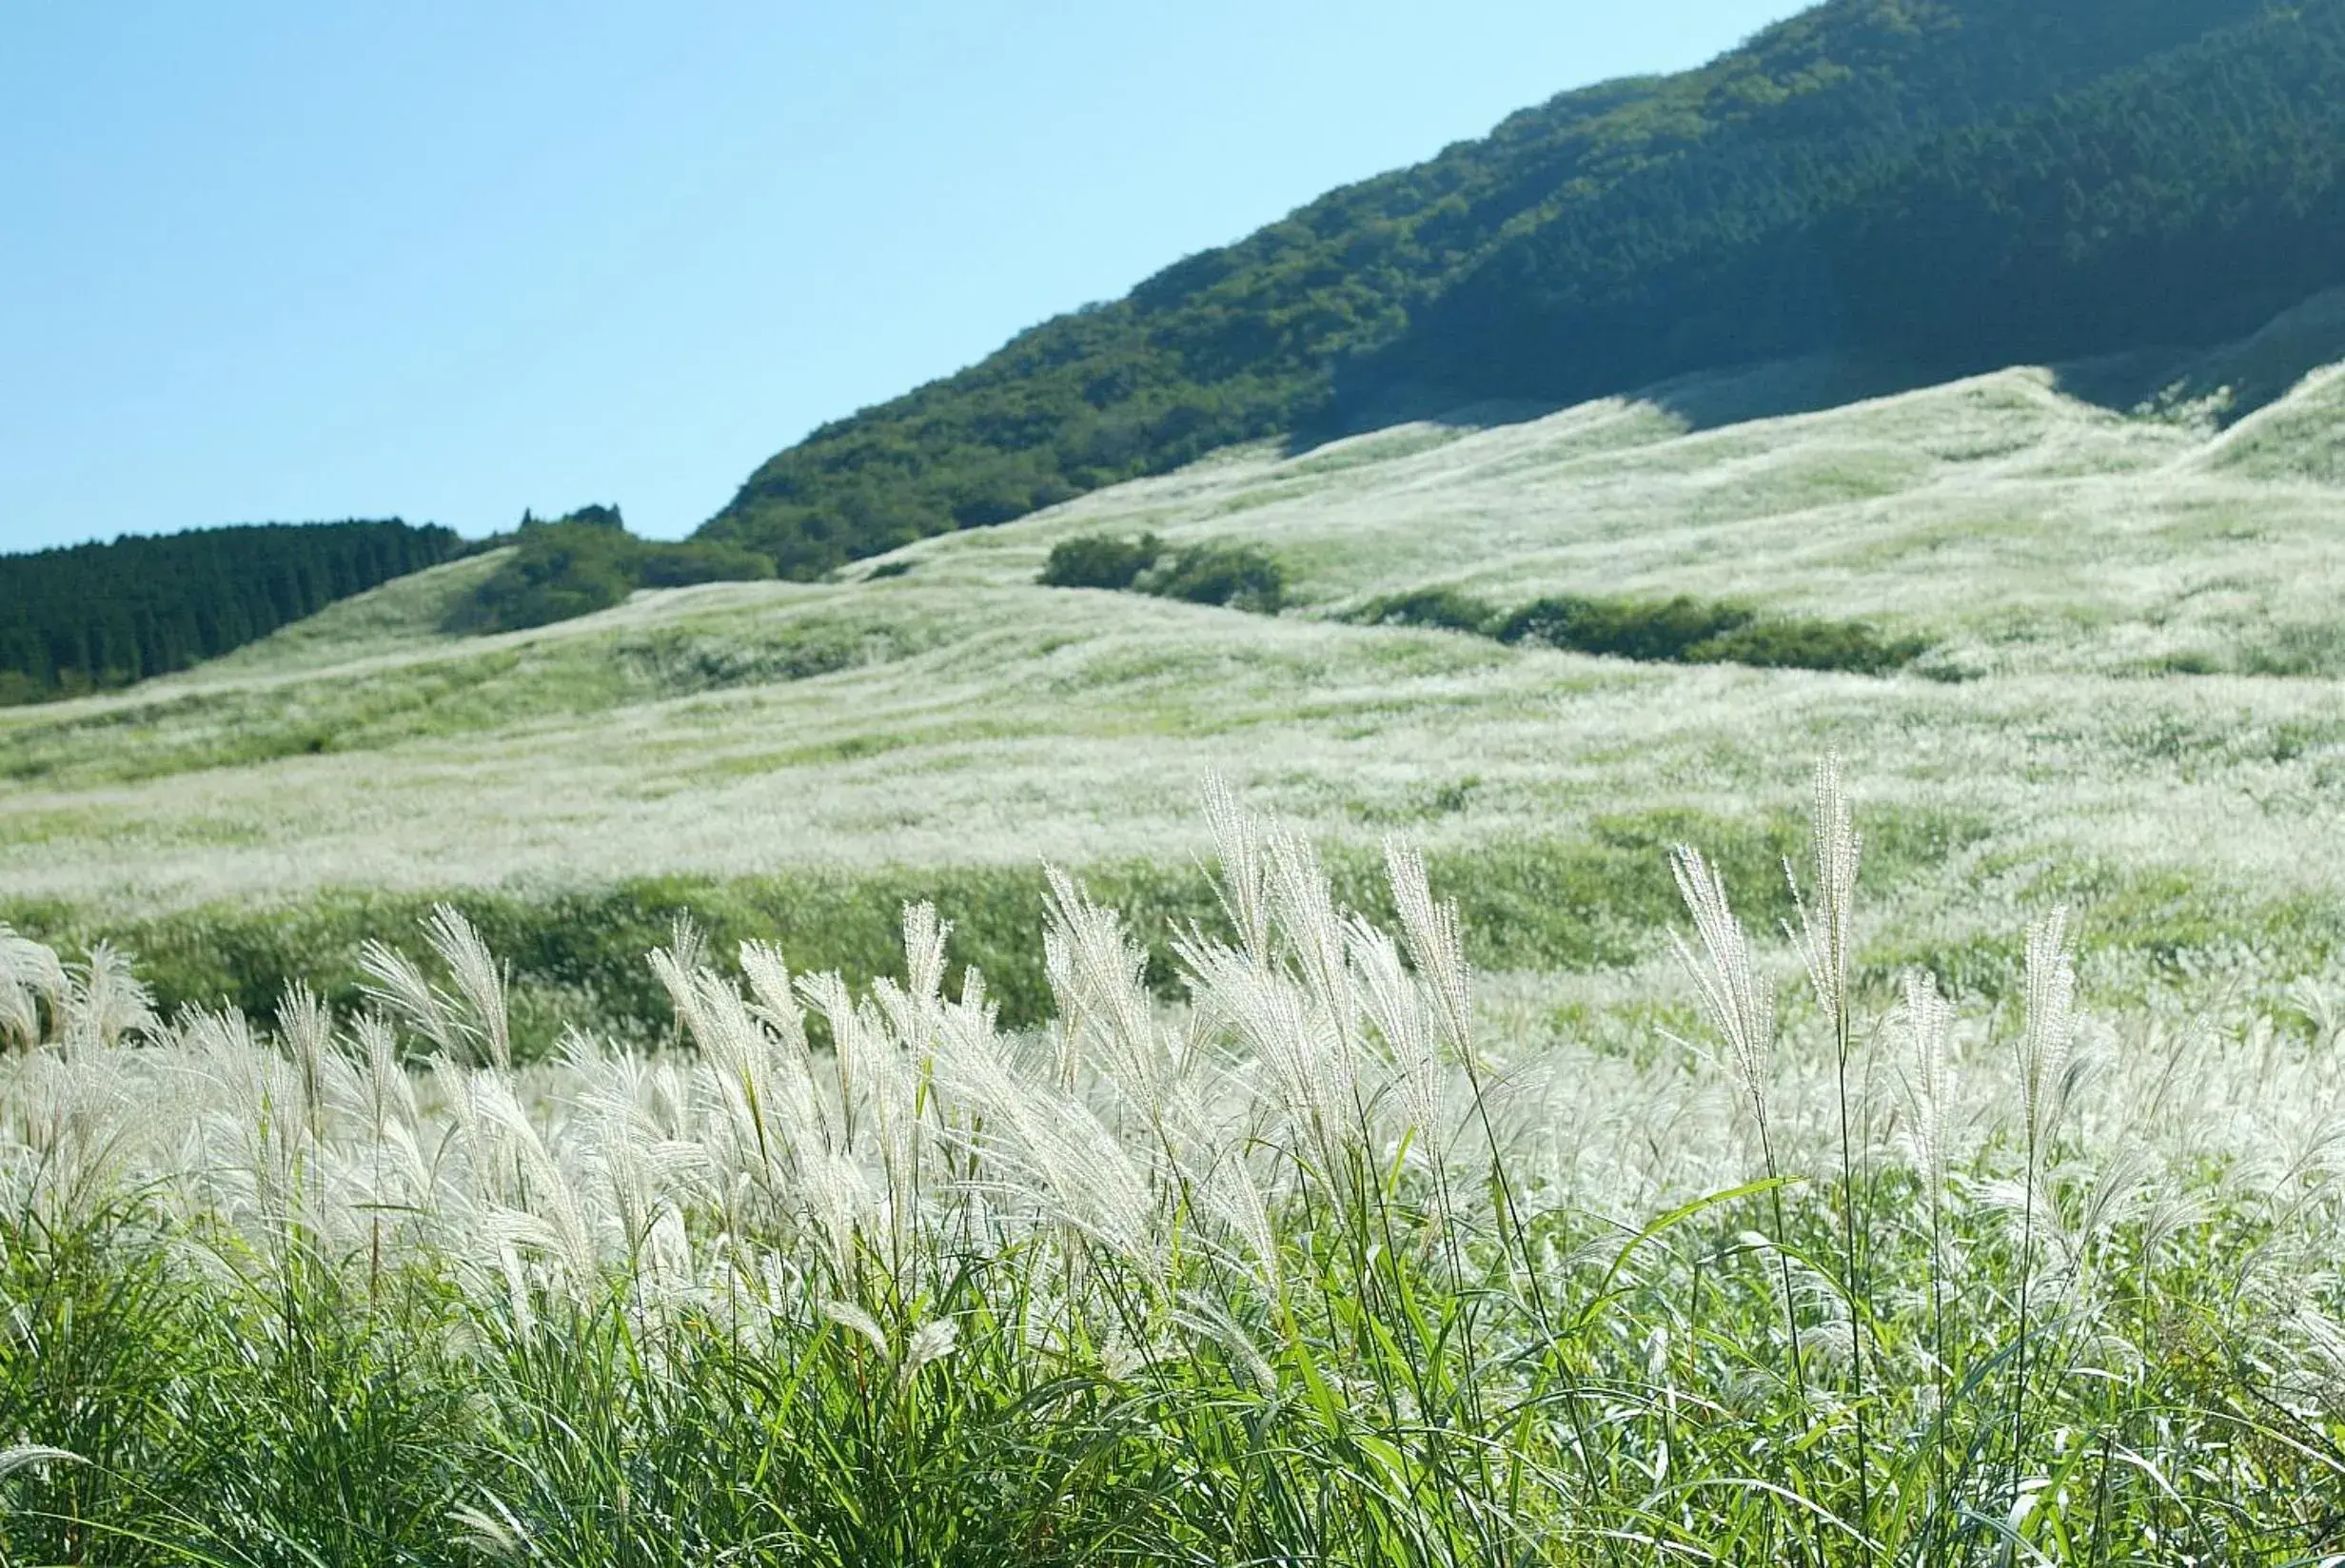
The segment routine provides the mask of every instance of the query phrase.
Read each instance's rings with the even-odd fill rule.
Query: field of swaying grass
[[[863,982],[893,966],[897,906],[932,896],[1020,1026],[1048,1009],[1035,919],[1045,855],[1079,871],[1149,946],[1152,990],[1178,996],[1170,926],[1211,911],[1192,793],[1212,773],[1312,835],[1350,901],[1373,908],[1379,839],[1406,832],[1461,900],[1482,968],[1541,977],[1570,1009],[1626,972],[1665,972],[1666,845],[1697,836],[1740,870],[1767,864],[1798,835],[1803,757],[1837,750],[1868,783],[1885,919],[1857,962],[1872,982],[1923,961],[1980,996],[2013,990],[2027,920],[2064,901],[2087,990],[2128,1006],[2219,973],[2268,1008],[2300,976],[2345,983],[2345,837],[2332,828],[2345,800],[2345,564],[2329,373],[2298,373],[2345,348],[2345,306],[2330,300],[2177,374],[2124,366],[2020,370],[1851,402],[1845,367],[1780,364],[1573,408],[1404,426],[1302,452],[1244,449],[1007,525],[916,543],[837,582],[734,584],[656,593],[583,620],[496,637],[448,636],[443,612],[492,561],[464,561],[386,586],[199,671],[90,700],[0,712],[0,918],[65,951],[104,937],[133,951],[162,1002],[267,1008],[296,979],[347,1009],[361,999],[360,946],[454,902],[513,964],[516,1043],[526,1058],[551,1049],[567,1015],[648,1043],[669,1009],[638,958],[679,911],[698,911],[720,944],[778,935],[804,963]],[[1923,649],[1886,674],[1634,661],[1431,627],[1359,623],[1372,605],[1446,593],[1510,616],[1542,602],[1739,604],[1773,626],[1870,627],[1883,647]],[[1264,552],[1285,570],[1291,607],[1277,617],[1035,582],[1054,544],[1151,533],[1172,553],[1223,543]]]
[[[443,614],[493,559],[419,573],[204,668],[121,693],[0,715],[0,1563],[1595,1564],[2345,1564],[2345,632],[2334,373],[2299,374],[2345,344],[2345,302],[2186,366],[2026,370],[1849,402],[1843,366],[1779,365],[1569,410],[1402,427],[1304,452],[1243,450],[1007,525],[918,543],[836,581],[688,588],[519,635],[452,637]],[[1290,601],[1278,616],[1035,581],[1055,544],[1143,535],[1275,559]],[[1825,671],[1589,656],[1641,645],[1683,598],[1689,619],[1899,657]],[[1454,627],[1378,623],[1395,604],[1481,607]]]
[[[2019,934],[2020,982],[2000,1006],[1961,1006],[1924,970],[1867,985],[1854,964],[1877,919],[1862,892],[1862,823],[1831,762],[1817,770],[1792,921],[1776,934],[1739,920],[1729,881],[1694,847],[1668,857],[1685,909],[1668,927],[1695,1006],[1681,1031],[1517,1049],[1469,970],[1457,912],[1410,847],[1388,845],[1383,919],[1346,909],[1309,841],[1211,794],[1216,912],[1179,938],[1180,1004],[1153,996],[1132,931],[1073,879],[1053,876],[1043,915],[1049,1021],[1010,1031],[930,905],[905,907],[898,971],[859,990],[755,940],[719,953],[688,924],[648,956],[683,1049],[626,1050],[580,1019],[555,1060],[517,1066],[502,965],[461,914],[433,915],[421,961],[369,946],[364,1009],[341,1015],[298,987],[266,1018],[203,1010],[162,1021],[130,970],[103,947],[74,965],[21,935],[0,937],[0,1558],[13,1563],[1126,1564],[2286,1564],[2345,1561],[2345,1053],[2318,995],[2284,1020],[2086,1013],[2059,911]]]

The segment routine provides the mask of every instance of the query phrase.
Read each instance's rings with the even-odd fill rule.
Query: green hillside
[[[1853,119],[1837,151],[1745,130],[1657,178],[1622,187],[1514,234],[1417,316],[1403,338],[1344,372],[1363,396],[1398,378],[1519,397],[1577,398],[1705,366],[1828,347],[1866,352],[1920,377],[2237,335],[2303,295],[2340,280],[2345,225],[2335,152],[2345,132],[2345,7],[2320,4],[2274,12],[2079,86],[1902,144]],[[1980,15],[1977,26],[2005,39],[2029,35],[2020,17]],[[1939,70],[1957,44],[1934,41],[1908,69]],[[2150,7],[2103,13],[2149,18],[2177,9]]]
[[[1419,166],[1338,190],[1235,245],[1185,259],[1114,302],[1047,322],[971,369],[821,429],[763,465],[702,534],[761,552],[798,578],[937,533],[997,523],[1099,487],[1172,468],[1233,441],[1376,424],[1491,396],[1574,402],[1689,372],[1828,348],[1874,358],[1877,375],[1915,385],[1954,370],[2235,336],[2293,300],[2345,278],[2334,157],[2345,107],[2345,0],[2269,10],[2258,0],[1832,0],[1698,71],[1571,92]]]

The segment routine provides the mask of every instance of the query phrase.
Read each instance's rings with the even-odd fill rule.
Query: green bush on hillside
[[[775,576],[771,560],[735,546],[705,540],[667,543],[641,541],[626,532],[617,506],[585,506],[556,521],[541,521],[525,514],[512,557],[448,614],[447,628],[457,632],[490,633],[525,629],[569,619],[619,605],[638,587],[669,588],[719,580],[756,580]]]
[[[1130,590],[1142,573],[1154,564],[1162,551],[1161,539],[1151,532],[1132,540],[1106,536],[1083,536],[1057,541],[1052,549],[1037,582],[1050,587]]]
[[[1486,602],[1452,587],[1409,592],[1377,598],[1349,617],[1358,624],[1424,627],[1488,635],[1500,619],[1500,612]]]
[[[1054,544],[1036,581],[1045,586],[1120,590],[1264,614],[1275,614],[1285,603],[1286,585],[1283,568],[1266,553],[1252,546],[1216,543],[1194,544],[1168,557],[1159,538],[1151,532],[1131,539],[1100,535],[1073,538]]]
[[[1275,614],[1285,602],[1284,573],[1275,560],[1252,546],[1206,544],[1186,548],[1169,562],[1161,561],[1143,575],[1134,585],[1142,593],[1195,603],[1221,606],[1263,614]]]
[[[524,529],[515,554],[449,613],[447,627],[453,631],[485,633],[525,629],[587,615],[621,603],[634,587],[633,559],[627,537],[591,525],[563,522]]]
[[[1763,618],[1693,648],[1686,656],[1688,662],[1731,662],[1759,668],[1791,668],[1882,675],[1910,663],[1926,651],[1926,643],[1916,637],[1882,638],[1871,626],[1860,621],[1835,621],[1803,617]]]
[[[1533,644],[1573,652],[1648,662],[1735,663],[1755,667],[1883,674],[1902,667],[1927,650],[1918,637],[1886,638],[1865,622],[1765,614],[1749,605],[1681,596],[1662,599],[1567,595],[1544,597],[1506,613],[1454,587],[1402,592],[1376,598],[1345,617],[1360,625],[1439,628],[1488,637],[1511,645]]]
[[[1537,599],[1513,612],[1497,630],[1498,639],[1510,643],[1530,641],[1567,651],[1657,662],[1688,661],[1694,651],[1748,628],[1757,614],[1744,606],[1701,601],[1682,595],[1661,602],[1565,595]]]
[[[1555,595],[1526,604],[1497,625],[1494,635],[1508,644],[1531,642],[1567,651],[1650,662],[1733,663],[1761,667],[1883,674],[1912,662],[1927,646],[1916,637],[1885,639],[1865,622],[1764,615],[1750,606],[1679,596],[1664,600]]]

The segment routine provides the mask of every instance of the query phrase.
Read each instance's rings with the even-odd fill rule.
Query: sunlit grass
[[[1728,798],[1783,810],[1798,794],[1797,770],[1764,758],[1837,748],[1897,805],[1992,820],[2008,856],[2073,857],[2117,841],[2220,884],[2336,878],[2326,838],[2301,843],[2345,785],[2333,734],[2339,565],[2333,493],[2292,474],[2248,479],[2208,459],[2264,426],[2123,417],[2062,395],[2051,372],[2019,370],[1819,412],[1758,418],[1801,401],[1800,366],[1755,370],[1508,424],[1408,427],[1294,456],[1251,448],[1013,523],[911,545],[904,578],[679,589],[539,633],[451,639],[435,630],[469,562],[379,591],[211,667],[129,693],[0,717],[0,883],[9,910],[51,901],[108,921],[229,903],[281,905],[341,890],[590,892],[669,874],[730,878],[833,869],[1190,860],[1199,844],[1183,808],[1198,778],[1218,772],[1328,840],[1364,846],[1396,824],[1445,849],[1574,832],[1619,799],[1716,811]],[[1863,622],[1888,646],[1926,641],[1912,679],[1644,666],[1342,618],[1388,596],[1439,590],[1509,609],[1547,597],[1746,604],[1771,622]],[[1305,605],[1274,618],[1032,585],[1055,543],[1150,531],[1173,551],[1219,541],[1266,550]],[[2304,406],[2286,399],[2258,415],[2273,441]],[[1424,807],[1470,775],[1463,810]],[[1936,901],[1969,908],[1974,889],[1949,884]]]
[[[2027,371],[1780,420],[1790,366],[1493,427],[1408,427],[1291,457],[1266,447],[899,553],[900,578],[684,589],[542,631],[467,640],[435,631],[455,578],[415,578],[201,672],[0,721],[0,914],[44,938],[0,951],[0,1562],[2315,1563],[2343,1553],[2337,1205],[2344,746],[2332,624],[2340,564],[2315,397],[2219,439],[2198,412],[2120,419]],[[1443,617],[1556,596],[1731,603],[1931,642],[1916,675],[1675,667],[1501,644]],[[1304,603],[1278,617],[1032,585],[1056,541],[1146,533],[1268,550]],[[1809,755],[1836,749],[1865,782],[1862,899],[1808,859]],[[1687,925],[1668,853],[1697,844],[1733,901]],[[1209,773],[1295,831],[1192,803]],[[1412,626],[1348,624],[1371,600],[1428,590]],[[1419,840],[1441,912],[1386,834]]]
[[[419,944],[367,951],[361,1006],[337,1012],[297,987],[265,1018],[190,1011],[166,1023],[110,951],[71,966],[19,937],[0,947],[0,1547],[9,1561],[1539,1564],[2310,1562],[2337,1550],[2345,1453],[2345,1308],[2329,1264],[2345,1234],[2345,1063],[2325,996],[2298,990],[2284,1015],[2086,1010],[2059,915],[2015,933],[2011,984],[1997,996],[1858,964],[1881,933],[1860,890],[1864,815],[1823,772],[1787,944],[1736,915],[1774,908],[1782,867],[1681,853],[1683,988],[1623,985],[1674,1002],[1524,1046],[1510,995],[1476,985],[1454,907],[1397,843],[1366,914],[1350,914],[1310,845],[1215,795],[1213,900],[1174,944],[1183,1002],[1167,1005],[1126,922],[1063,877],[1044,890],[1045,1027],[1012,1032],[928,905],[905,909],[895,970],[862,988],[784,968],[784,950],[676,924],[651,957],[674,1045],[645,1053],[574,1033],[556,1061],[510,1067],[514,1015],[500,959],[461,916],[435,914]]]

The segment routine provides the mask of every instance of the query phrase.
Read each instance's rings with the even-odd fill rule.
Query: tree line
[[[209,528],[163,537],[134,537],[0,558],[0,701],[22,702],[117,686],[182,669],[242,646],[343,598],[455,557],[463,545],[452,530],[391,519]]]

